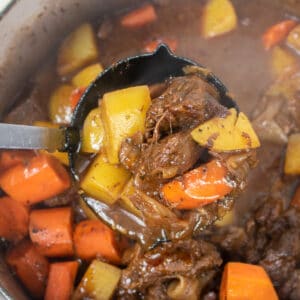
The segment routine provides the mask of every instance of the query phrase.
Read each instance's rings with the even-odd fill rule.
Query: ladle
[[[81,98],[74,112],[70,127],[61,127],[60,129],[31,126],[0,123],[0,149],[43,149],[51,151],[57,150],[69,152],[70,169],[74,177],[78,180],[78,171],[75,163],[77,154],[80,150],[80,131],[89,112],[98,105],[98,100],[107,92],[127,87],[145,84],[149,85],[162,82],[171,77],[184,76],[183,67],[190,65],[194,65],[199,67],[203,70],[202,74],[204,79],[210,84],[216,88],[219,93],[221,104],[229,108],[238,106],[234,100],[228,95],[228,91],[222,82],[212,73],[200,65],[186,58],[175,56],[166,45],[162,44],[158,46],[155,52],[126,58],[111,66],[101,73],[97,78],[87,89]]]
[[[184,67],[189,66],[196,66],[198,74],[218,91],[220,103],[228,108],[234,107],[238,109],[237,105],[228,93],[228,91],[222,82],[212,73],[200,65],[186,58],[175,56],[166,45],[161,44],[154,53],[141,55],[127,58],[111,66],[101,73],[91,85],[86,90],[75,109],[70,126],[71,127],[61,127],[60,129],[31,126],[0,123],[0,149],[39,149],[67,151],[69,155],[70,169],[75,179],[79,181],[79,171],[76,166],[80,153],[80,132],[84,122],[89,112],[94,108],[98,106],[98,102],[105,93],[115,90],[138,85],[160,83],[171,77],[185,76]],[[82,193],[81,197],[84,202],[94,213],[111,227],[137,240],[142,244],[146,244],[151,247],[156,243],[167,240],[163,231],[156,237],[152,236],[149,240],[145,240],[144,232],[146,225],[143,220],[121,208],[112,207]]]

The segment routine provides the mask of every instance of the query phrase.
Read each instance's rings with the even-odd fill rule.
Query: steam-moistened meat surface
[[[7,263],[32,298],[58,299],[62,292],[68,298],[76,299],[215,300],[219,299],[300,300],[300,67],[300,14],[298,1],[290,0],[243,1],[239,0],[146,0],[134,2],[136,6],[112,12],[89,23],[80,24],[62,41],[59,49],[30,81],[26,89],[19,94],[18,100],[4,118],[4,122],[54,127],[69,124],[74,108],[87,87],[104,68],[125,57],[152,51],[163,41],[176,55],[189,58],[207,67],[185,70],[184,76],[170,78],[149,86],[136,86],[102,95],[98,105],[86,118],[82,131],[82,170],[80,183],[70,185],[67,153],[0,151],[0,234]],[[220,78],[239,107],[240,112],[221,106],[219,92],[203,78],[211,71]],[[252,266],[260,269],[264,275],[253,274]],[[31,205],[23,206],[29,194]]]

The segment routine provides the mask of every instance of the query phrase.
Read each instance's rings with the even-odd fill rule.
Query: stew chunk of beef
[[[176,279],[181,276],[192,279],[200,276],[204,278],[206,274],[211,276],[211,272],[221,265],[222,261],[214,246],[204,241],[191,239],[189,240],[182,240],[175,242],[170,242],[159,245],[154,249],[145,253],[142,250],[138,245],[135,250],[131,255],[130,262],[127,268],[123,270],[120,285],[119,294],[120,298],[137,293],[146,294],[149,289],[158,288],[169,282],[173,279]],[[161,292],[160,299],[165,299],[165,295],[163,295],[163,289],[160,289]]]
[[[146,122],[146,137],[153,137],[156,141],[162,134],[171,133],[179,129],[186,129],[193,128],[211,118],[217,115],[225,114],[226,110],[218,101],[218,95],[217,91],[197,75],[189,75],[182,77],[177,77],[173,78],[169,81],[167,89],[158,97],[152,100],[152,104],[147,113]]]
[[[142,190],[150,192],[153,191],[158,190],[160,184],[178,175],[180,175],[192,168],[199,159],[203,149],[195,142],[193,140],[189,132],[178,132],[161,139],[158,143],[143,144],[136,143],[139,138],[135,137],[125,140],[121,148],[120,155],[121,163],[134,174],[136,186]]]

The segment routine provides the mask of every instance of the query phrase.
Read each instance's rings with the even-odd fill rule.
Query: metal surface
[[[65,139],[64,135],[65,131],[62,129],[41,127],[33,126],[19,125],[0,123],[0,149],[43,149],[47,150],[52,151],[64,148],[65,143]]]

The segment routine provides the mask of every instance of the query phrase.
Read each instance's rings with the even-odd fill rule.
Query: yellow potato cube
[[[193,139],[201,145],[210,149],[217,152],[222,152],[255,148],[259,147],[260,143],[258,138],[250,122],[244,113],[240,112],[237,117],[237,112],[234,108],[230,108],[227,116],[223,118],[221,117],[215,117],[200,125],[192,131],[191,136],[192,134]]]
[[[119,197],[125,185],[130,178],[130,173],[123,167],[121,165],[109,163],[106,158],[103,154],[99,154],[92,163],[89,168],[82,180],[80,186],[86,193],[108,204],[113,204]]]
[[[47,153],[55,157],[63,164],[67,166],[69,165],[69,161],[68,154],[67,152],[61,152],[57,151],[57,150],[53,152],[49,152],[45,150],[40,150],[41,153]],[[42,121],[37,121],[33,124],[36,126],[54,128],[59,128],[59,126],[58,124],[54,124],[50,122]]]
[[[131,179],[126,185],[123,191],[120,196],[120,200],[119,200],[122,207],[123,207],[130,212],[138,216],[142,217],[142,215],[141,211],[136,208],[130,199],[130,195],[131,196],[134,194],[135,188],[133,184],[133,180]]]
[[[94,64],[93,64],[85,68],[76,74],[72,79],[72,84],[77,87],[79,88],[82,87],[86,87],[90,85],[103,70],[103,67],[98,63]]]
[[[113,265],[108,264],[96,259],[90,265],[85,273],[76,289],[72,298],[74,300],[84,299],[105,300],[110,300],[112,297],[120,279],[121,275],[121,270]]]
[[[297,61],[294,55],[293,55],[286,50],[280,47],[281,46],[277,46],[273,48],[271,56],[271,69],[273,77],[276,78],[280,76],[286,72],[291,70],[297,67]]]
[[[235,10],[230,0],[209,0],[204,7],[202,17],[202,22],[201,33],[204,38],[212,38],[234,30],[237,26],[237,18]]]
[[[81,150],[82,152],[91,153],[98,153],[101,148],[102,147],[105,134],[102,120],[101,115],[101,108],[98,107],[90,111],[87,117],[84,122],[82,133],[82,143]]]
[[[136,86],[104,94],[102,104],[102,119],[104,126],[106,135],[105,138],[105,147],[107,156],[110,163],[119,163],[119,152],[121,144],[124,139],[133,135],[138,132],[145,132],[145,123],[146,113],[151,103],[150,93],[148,86]]]
[[[66,37],[61,46],[58,53],[57,66],[57,71],[60,76],[64,76],[75,71],[80,68],[98,59],[98,51],[95,34],[92,26],[88,23],[84,23],[73,31],[70,35]]]
[[[296,133],[298,134],[293,134],[289,136],[287,148],[286,152],[284,170],[285,174],[292,175],[300,175],[300,133]]]
[[[73,111],[72,110],[70,99],[70,96],[74,88],[73,86],[65,84],[64,84],[55,89],[54,91],[51,95],[50,97],[49,106],[49,113],[50,119],[53,123],[64,124],[69,124],[71,120]]]

